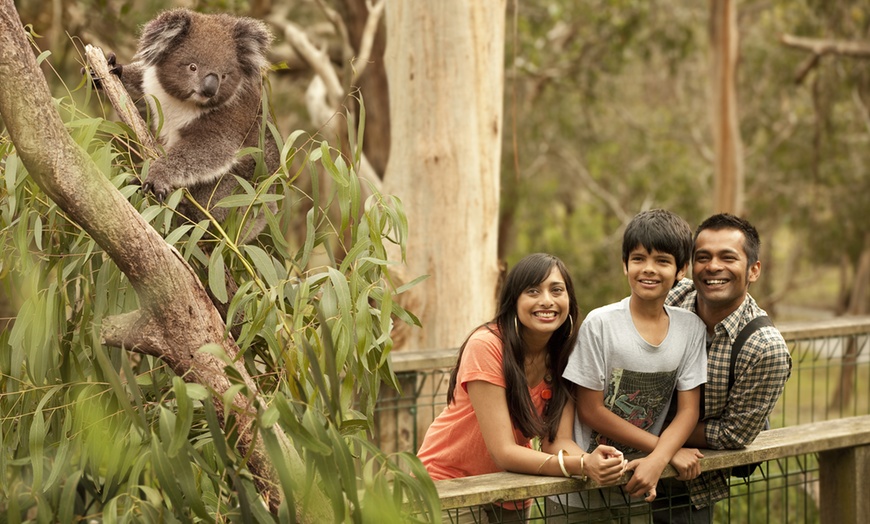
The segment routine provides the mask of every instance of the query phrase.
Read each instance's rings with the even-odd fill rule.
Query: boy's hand
[[[606,486],[614,484],[622,478],[627,462],[624,458],[622,452],[617,449],[610,446],[600,445],[593,452],[586,455],[584,460],[585,474],[601,486]]]
[[[655,457],[651,456],[647,456],[639,459],[632,460],[626,467],[626,471],[633,471],[634,473],[629,481],[622,489],[634,497],[641,497],[647,502],[652,502],[656,497],[656,487],[662,473],[667,463],[663,463]]]
[[[678,475],[675,479],[683,481],[692,480],[700,475],[701,469],[699,459],[705,457],[698,449],[692,448],[680,448],[669,463],[676,469]]]

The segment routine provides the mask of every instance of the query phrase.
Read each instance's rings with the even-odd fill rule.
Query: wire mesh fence
[[[793,360],[792,373],[782,396],[770,418],[771,427],[785,427],[846,417],[870,414],[870,318],[855,318],[779,327],[789,346]],[[714,505],[713,522],[784,523],[811,523],[819,521],[819,461],[815,453],[765,462],[747,479],[730,477],[730,497]],[[416,451],[430,423],[445,406],[450,371],[456,355],[442,352],[438,358],[420,355],[426,366],[416,366],[414,355],[405,356],[398,372],[403,391],[383,392],[377,412],[378,431],[375,437],[382,449],[389,451]],[[623,504],[605,503],[606,509],[598,517],[587,508],[567,505],[567,497],[563,496],[532,499],[525,511],[507,510],[497,505],[451,510],[443,514],[445,522],[609,522],[616,520],[628,522],[649,522],[651,516],[648,504],[626,509]]]

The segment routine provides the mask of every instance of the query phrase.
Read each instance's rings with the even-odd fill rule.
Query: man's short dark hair
[[[721,213],[709,217],[700,224],[695,233],[694,238],[696,239],[701,232],[705,230],[710,230],[717,231],[725,229],[735,229],[741,231],[744,236],[744,250],[748,260],[748,265],[752,265],[759,260],[760,240],[757,230],[750,222],[744,219],[728,213]]]
[[[662,209],[655,209],[639,213],[633,218],[626,228],[623,238],[623,244],[622,255],[624,264],[627,264],[630,252],[639,246],[644,246],[650,253],[654,250],[670,254],[674,257],[678,270],[683,268],[690,262],[694,243],[691,229],[687,222],[679,216],[669,211]]]

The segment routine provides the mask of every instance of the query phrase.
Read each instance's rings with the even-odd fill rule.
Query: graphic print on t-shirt
[[[604,405],[612,412],[636,426],[647,431],[652,427],[663,410],[667,408],[676,385],[677,370],[658,372],[644,372],[621,369],[613,369],[611,375],[604,401]],[[639,452],[635,448],[613,441],[593,430],[590,441],[590,453],[600,444],[612,445],[626,454]]]

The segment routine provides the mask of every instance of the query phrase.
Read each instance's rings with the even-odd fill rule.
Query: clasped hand
[[[592,452],[585,456],[585,468],[587,476],[601,486],[607,486],[615,484],[622,478],[628,461],[624,459],[622,452],[612,446],[600,445]]]
[[[641,497],[649,503],[656,499],[656,486],[667,463],[652,455],[633,460],[627,464],[626,470],[635,472],[623,489],[634,497]],[[681,448],[672,458],[670,463],[678,473],[677,479],[685,481],[696,478],[701,472],[699,459],[704,457],[699,450],[692,448]]]
[[[697,449],[693,448],[680,448],[671,460],[670,463],[677,472],[677,480],[685,481],[694,479],[700,475],[701,469],[699,460],[705,456]]]

